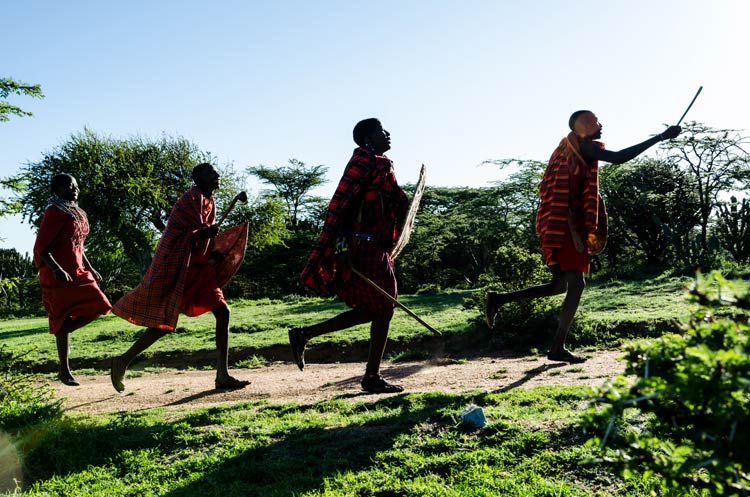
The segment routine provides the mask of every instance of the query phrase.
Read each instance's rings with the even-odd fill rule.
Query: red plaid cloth
[[[301,275],[301,282],[307,286],[327,294],[335,294],[343,301],[352,307],[360,307],[377,314],[393,313],[393,304],[353,273],[349,281],[344,282],[338,277],[334,253],[337,238],[347,237],[353,265],[394,297],[398,297],[393,264],[389,253],[398,237],[401,225],[408,209],[408,199],[396,180],[392,162],[385,156],[377,156],[358,146],[346,167],[342,177],[329,205],[327,217],[320,237]],[[371,241],[353,237],[352,233],[372,235]]]
[[[587,234],[596,232],[599,212],[598,161],[587,163],[580,154],[579,138],[571,132],[567,137],[563,138],[549,160],[540,187],[540,201],[536,221],[536,231],[540,241],[545,260],[548,265],[560,264],[559,255],[560,249],[567,245],[570,234],[570,222],[575,225],[585,247]],[[584,249],[586,265],[588,269],[588,251]],[[604,148],[604,143],[594,142],[599,148]],[[581,266],[578,260],[575,265]]]
[[[77,217],[73,217],[53,204],[45,210],[34,246],[34,262],[39,271],[39,281],[42,293],[43,304],[48,314],[50,333],[57,334],[66,319],[81,317],[96,317],[109,313],[111,306],[107,298],[100,289],[93,275],[85,266],[83,261],[84,243],[89,231],[89,225],[85,212],[78,207],[73,206],[67,207]],[[57,280],[51,270],[42,257],[43,253],[50,253],[55,260],[72,278],[71,282]]]
[[[186,292],[186,283],[188,279],[188,270],[191,265],[204,263],[210,254],[214,241],[206,239],[192,242],[193,235],[201,229],[209,226],[215,222],[215,200],[204,198],[199,188],[195,186],[182,195],[173,208],[166,227],[160,239],[150,266],[139,285],[115,303],[113,313],[137,325],[174,331],[179,313],[187,311],[191,315],[196,315],[197,310],[189,307],[196,302],[187,301],[183,297]],[[209,295],[199,305],[207,313],[206,307],[223,302],[223,297],[215,282],[216,278],[206,273],[207,281],[195,274],[195,269],[191,275],[191,289],[201,287],[201,292]],[[212,300],[211,294],[216,299],[220,296],[220,300]],[[190,290],[191,298],[196,298]]]

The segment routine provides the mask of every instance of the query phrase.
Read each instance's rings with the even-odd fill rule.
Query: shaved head
[[[570,116],[569,123],[569,127],[574,133],[582,138],[599,138],[601,135],[601,131],[602,127],[594,113],[587,110],[580,110],[575,112]]]

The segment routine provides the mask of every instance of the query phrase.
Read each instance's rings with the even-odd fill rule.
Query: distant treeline
[[[600,187],[609,215],[609,240],[605,251],[593,260],[593,271],[628,277],[648,267],[692,273],[697,269],[740,270],[750,261],[750,205],[746,197],[750,180],[750,163],[746,150],[747,138],[733,130],[716,129],[690,122],[678,139],[663,143],[656,157],[600,167]],[[212,157],[184,138],[165,136],[156,141],[141,138],[115,139],[84,130],[42,157],[40,162],[27,164],[17,176],[3,179],[3,185],[15,190],[15,196],[2,200],[3,214],[18,213],[37,226],[47,202],[51,176],[64,171],[76,177],[81,188],[80,204],[88,213],[91,229],[86,247],[89,258],[104,278],[102,288],[113,301],[138,283],[147,266],[172,205],[191,184],[190,172],[197,163]],[[406,293],[454,287],[478,287],[494,280],[514,279],[513,261],[531,261],[542,266],[534,225],[538,201],[537,190],[546,162],[508,159],[487,162],[509,174],[493,186],[482,188],[426,187],[410,242],[396,262],[400,291]],[[250,220],[251,232],[245,264],[224,290],[228,297],[259,298],[308,293],[298,283],[298,276],[318,238],[329,200],[309,195],[313,188],[327,182],[327,167],[293,159],[281,167],[255,166],[238,173],[231,165],[222,167],[224,185],[217,198],[219,212],[252,175],[269,187],[232,212],[224,226]],[[32,260],[12,249],[0,249],[0,316],[42,313]]]

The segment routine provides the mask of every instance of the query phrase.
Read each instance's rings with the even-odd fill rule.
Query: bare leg
[[[215,334],[217,354],[217,361],[215,387],[221,389],[232,389],[243,388],[251,383],[248,381],[243,381],[230,376],[228,369],[228,355],[230,308],[223,306],[212,311],[216,319],[216,330]]]
[[[56,344],[59,361],[59,366],[58,379],[67,386],[78,386],[79,384],[72,375],[69,364],[69,342],[70,332],[64,324],[59,331],[55,335]]]
[[[495,317],[500,307],[509,302],[518,300],[552,296],[566,292],[568,283],[564,273],[557,265],[549,267],[552,274],[552,279],[549,283],[525,288],[517,291],[505,293],[488,292],[485,310],[485,317],[487,325],[491,330],[494,326]]]
[[[78,386],[79,384],[72,375],[69,364],[70,340],[70,333],[92,322],[97,317],[79,317],[73,320],[68,319],[64,322],[59,331],[55,334],[57,351],[59,360],[59,368],[58,379],[68,386]]]
[[[349,328],[357,325],[366,323],[374,319],[370,314],[359,309],[352,309],[339,314],[332,318],[312,326],[301,328],[303,335],[307,340],[324,334]]]
[[[575,363],[582,362],[586,359],[571,353],[565,347],[565,341],[569,332],[570,327],[580,302],[581,296],[585,287],[585,281],[582,271],[565,271],[564,275],[567,285],[567,292],[562,307],[557,331],[548,355],[549,359]]]
[[[380,366],[388,338],[389,327],[392,315],[375,317],[372,321],[370,333],[371,337],[368,359],[365,375],[379,375]]]
[[[399,385],[388,383],[380,374],[380,366],[386,345],[388,336],[390,322],[392,317],[392,313],[387,315],[374,318],[371,325],[371,336],[368,360],[365,375],[361,382],[363,390],[373,393],[397,393],[403,391],[403,387]]]
[[[148,328],[125,353],[112,359],[111,366],[111,379],[113,386],[118,392],[122,392],[124,388],[123,380],[127,369],[130,364],[135,358],[138,355],[149,347],[159,339],[169,332],[166,330],[155,328]]]
[[[290,344],[294,361],[300,370],[304,370],[305,363],[304,354],[306,343],[312,338],[328,333],[345,329],[374,320],[373,317],[368,313],[359,309],[351,309],[323,322],[308,327],[292,328],[288,331]]]

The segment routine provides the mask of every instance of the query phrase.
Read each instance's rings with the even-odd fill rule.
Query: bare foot
[[[126,370],[126,366],[123,366],[121,362],[118,357],[112,358],[111,365],[110,377],[113,386],[117,392],[123,392],[125,388],[123,381],[125,374]]]

